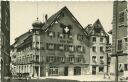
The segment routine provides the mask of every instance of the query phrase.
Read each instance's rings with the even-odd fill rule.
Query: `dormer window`
[[[53,33],[51,31],[49,34],[50,37],[53,37]]]
[[[55,32],[49,31],[48,34],[49,37],[54,37],[55,36]]]

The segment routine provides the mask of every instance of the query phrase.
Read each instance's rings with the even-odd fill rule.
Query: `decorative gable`
[[[89,36],[90,35],[103,36],[108,36],[108,35],[105,31],[99,19],[91,26],[90,25],[86,27],[85,31],[88,31]],[[90,30],[87,30],[88,29]]]
[[[62,21],[60,21],[60,19],[66,17],[66,15],[70,15],[68,17],[70,17],[72,21],[73,19],[74,23],[76,23],[78,28],[82,29],[83,32],[86,35],[88,34],[84,31],[84,29],[68,9],[67,7],[64,7],[56,13],[53,15],[46,21],[45,25],[42,27],[42,30],[44,30],[45,32],[48,31],[50,27],[52,27],[54,24],[60,24],[60,27],[62,27],[63,28],[63,32],[64,34],[70,34],[72,28],[73,28],[72,25],[69,24],[68,25],[63,23],[63,22],[66,22],[66,21],[63,21],[63,22]],[[68,21],[68,20],[67,21]]]

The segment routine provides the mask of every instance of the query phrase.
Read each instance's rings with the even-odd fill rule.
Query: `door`
[[[92,66],[92,74],[95,75],[96,75],[96,66]]]
[[[74,67],[74,75],[81,75],[81,67]]]
[[[64,70],[64,76],[68,76],[68,67],[65,67]]]

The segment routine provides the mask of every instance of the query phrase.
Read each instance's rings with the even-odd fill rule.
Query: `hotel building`
[[[15,39],[15,43],[12,46],[12,53],[13,60],[17,70],[15,71],[18,73],[28,73],[28,75],[32,77],[53,76],[68,76],[79,75],[92,74],[97,74],[101,72],[104,73],[106,68],[106,55],[104,51],[105,50],[105,46],[107,34],[105,32],[99,20],[96,21],[92,27],[91,31],[90,32],[86,29],[83,28],[73,15],[68,9],[67,7],[63,7],[63,8],[53,15],[51,17],[45,16],[45,21],[43,24],[37,17],[37,19],[32,25],[33,29],[32,29],[20,36]],[[94,43],[91,39],[95,37],[92,32],[96,32],[95,29],[100,29],[100,31],[96,37],[96,41]],[[97,53],[97,55],[93,53],[92,52],[93,46],[96,46],[94,45],[102,46],[99,48],[95,48],[97,49],[95,53]],[[98,72],[90,71],[91,69],[99,70]],[[92,62],[94,60],[92,59],[97,60],[96,63]],[[99,54],[98,50],[101,50],[101,53]],[[100,25],[101,26],[96,26],[96,25]],[[100,40],[101,38],[102,36],[102,40]],[[102,35],[99,34],[101,33]]]

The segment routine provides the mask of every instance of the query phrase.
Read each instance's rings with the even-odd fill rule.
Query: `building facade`
[[[101,24],[100,23],[99,20],[91,27],[94,28],[90,31],[95,31],[95,25],[101,25],[101,26],[97,26],[101,29],[103,35],[99,36],[96,36],[97,40],[93,45],[96,46],[102,46],[102,53],[99,54],[99,51],[97,54],[93,53],[92,52],[92,42],[93,44],[92,37],[96,37],[94,36],[96,35],[91,32],[92,33],[88,33],[88,31],[84,29],[72,14],[67,8],[68,7],[63,7],[63,8],[53,15],[51,17],[45,16],[45,21],[43,24],[37,17],[37,19],[32,25],[33,29],[32,29],[20,36],[15,39],[15,43],[12,46],[11,54],[13,64],[14,65],[16,66],[16,73],[21,74],[19,73],[26,74],[27,74],[32,77],[54,76],[68,76],[79,75],[92,74],[97,74],[104,73],[106,69],[106,56],[104,51],[105,49],[106,38],[107,36]],[[96,57],[98,61],[101,58],[101,62],[99,61],[93,64],[93,58],[95,62]],[[102,41],[100,44],[100,37],[102,37]],[[96,70],[100,69],[94,73],[93,69]]]
[[[0,4],[0,13],[1,11],[0,17],[1,21],[0,22],[1,23],[0,28],[0,52],[1,66],[1,78],[3,82],[3,78],[10,75],[10,66],[9,68],[10,60],[10,9],[9,2],[7,1],[1,1]]]
[[[90,46],[90,73],[94,75],[98,74],[102,74],[106,73],[108,69],[107,68],[107,61],[108,57],[106,51],[106,47],[109,42],[109,37],[107,33],[105,31],[99,19],[93,24],[94,25],[90,24],[85,28],[86,33],[87,32],[88,33],[90,45],[89,48]]]
[[[127,17],[128,11],[127,13],[127,8],[128,4],[127,6],[127,1],[114,1],[113,4],[113,21],[112,25],[113,23],[113,28],[111,34],[112,32],[112,64],[111,62],[112,66],[113,71],[111,72],[115,74],[115,70],[116,54],[118,55],[118,67],[119,75],[126,74],[128,74],[128,54],[127,56],[128,50],[128,44],[127,46],[128,40],[128,34],[127,21]]]
[[[83,28],[71,13],[65,6],[64,8],[63,8],[48,19],[47,20],[47,15],[45,16],[46,20],[46,22],[45,23],[41,23],[38,19],[32,24],[33,28],[32,30],[24,34],[17,38],[16,37],[16,42],[13,44],[14,48],[14,52],[16,49],[16,53],[13,53],[16,55],[16,59],[17,65],[16,64],[17,70],[17,72],[22,73],[29,73],[29,75],[33,77],[52,76],[56,76],[60,75],[64,76],[77,75],[83,75],[87,73],[89,69],[89,45],[87,45],[88,41],[86,37],[86,33]]]

